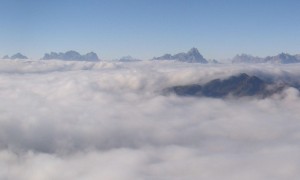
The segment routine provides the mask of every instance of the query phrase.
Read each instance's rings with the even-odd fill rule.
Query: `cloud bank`
[[[188,179],[223,179],[227,180],[244,179],[298,179],[300,175],[300,132],[299,111],[300,107],[299,94],[296,89],[290,88],[281,93],[266,99],[244,98],[235,99],[185,98],[174,96],[164,96],[159,92],[168,86],[195,83],[204,83],[216,78],[224,78],[243,72],[271,80],[299,83],[300,76],[299,65],[214,65],[188,64],[176,62],[136,62],[132,63],[108,62],[19,61],[8,61],[2,60],[0,64],[0,179],[30,180],[71,179]]]

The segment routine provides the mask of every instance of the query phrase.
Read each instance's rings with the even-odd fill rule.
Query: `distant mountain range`
[[[140,61],[142,60],[134,58],[131,56],[125,56],[121,58],[117,61],[124,62],[133,62]]]
[[[300,54],[295,55],[291,55],[287,53],[282,53],[275,56],[260,57],[244,54],[237,55],[231,59],[231,63],[245,63],[249,64],[262,63],[287,64],[294,63],[300,63]],[[151,60],[164,61],[169,60],[173,60],[181,62],[193,63],[197,63],[208,64],[206,63],[215,64],[220,63],[216,60],[209,60],[204,58],[200,53],[197,48],[191,48],[188,52],[184,53],[185,52],[174,54],[175,55],[167,54],[159,57],[155,57]],[[78,61],[90,61],[94,62],[101,61],[96,53],[92,52],[82,55],[75,51],[71,50],[64,53],[62,52],[57,53],[57,52],[46,53],[41,60],[53,60]],[[11,56],[6,55],[1,59],[29,59],[20,53],[18,53]],[[126,56],[117,60],[123,62],[127,62],[142,61],[139,59],[137,59],[130,56]]]
[[[174,55],[168,54],[166,54],[162,56],[158,57],[154,57],[153,60],[175,60],[183,62],[194,63],[201,63],[205,64],[209,62],[199,53],[199,52],[197,48],[193,48],[186,53],[179,53]]]
[[[10,57],[7,55],[2,58],[3,59],[9,59],[13,60],[18,59],[28,59],[28,58],[20,53],[16,53],[18,54],[15,54]]]
[[[284,64],[295,63],[299,63],[300,61],[300,55],[291,55],[286,53],[282,53],[276,56],[268,56],[264,58],[260,57],[255,57],[250,55],[244,54],[239,55],[235,56],[232,60],[232,63],[269,63]]]
[[[43,60],[51,60],[55,59],[57,60],[74,61],[97,61],[101,60],[99,59],[97,54],[93,52],[88,53],[84,55],[82,55],[79,53],[75,51],[68,51],[64,53],[59,52],[61,53],[51,52],[50,54],[46,53],[42,59]]]
[[[254,96],[264,98],[272,95],[281,91],[291,86],[287,84],[279,84],[267,82],[261,79],[256,76],[250,76],[244,73],[238,75],[230,77],[224,80],[216,79],[209,82],[203,85],[197,84],[178,86],[171,87],[164,90],[164,94],[174,93],[179,96],[187,96],[204,97],[223,98],[229,96],[241,97],[248,96]]]

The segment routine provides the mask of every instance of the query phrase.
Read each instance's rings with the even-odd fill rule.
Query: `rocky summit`
[[[75,51],[68,51],[64,53],[60,53],[52,52],[50,54],[46,53],[42,59],[43,60],[51,60],[55,59],[58,60],[75,61],[99,61],[99,59],[96,53],[92,52],[88,53],[84,55],[82,55],[79,53]]]
[[[122,58],[118,59],[118,61],[123,62],[131,62],[142,61],[139,59],[137,59],[131,56],[123,56],[125,57],[120,57]]]
[[[29,59],[27,57],[20,53],[17,53],[15,54],[10,57],[7,55],[6,55],[1,59],[9,59],[13,60],[20,59]]]
[[[205,64],[209,62],[199,53],[199,52],[197,48],[193,48],[186,53],[179,53],[174,55],[168,54],[166,54],[162,56],[158,57],[154,57],[153,60],[175,60],[183,62],[194,63],[203,63]]]

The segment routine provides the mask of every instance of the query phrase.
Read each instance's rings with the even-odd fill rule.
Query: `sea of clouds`
[[[131,63],[105,62],[92,63],[88,62],[36,61],[0,60],[0,179],[27,180],[88,180],[92,179],[123,180],[143,179],[156,180],[182,179],[229,180],[263,180],[300,179],[300,100],[298,91],[290,87],[280,94],[264,99],[250,98],[226,99],[179,97],[172,95],[165,96],[161,93],[163,89],[175,85],[182,85],[194,83],[204,83],[216,78],[223,79],[242,72],[258,76],[267,80],[300,83],[300,64],[288,65],[240,65],[224,64],[208,65],[173,62],[144,61]]]

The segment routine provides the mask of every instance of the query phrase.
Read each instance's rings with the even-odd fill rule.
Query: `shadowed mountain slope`
[[[275,93],[280,92],[285,88],[289,86],[285,85],[279,85],[272,83],[268,83],[259,78],[255,76],[250,76],[244,73],[243,73],[236,76],[232,76],[227,79],[223,80],[217,79],[211,81],[203,85],[196,84],[180,86],[175,86],[164,90],[165,93],[174,93],[180,96],[202,96],[207,97],[222,98],[230,95],[237,97],[250,96],[265,97],[273,95]]]

